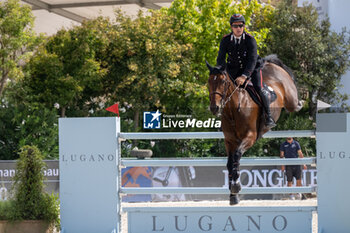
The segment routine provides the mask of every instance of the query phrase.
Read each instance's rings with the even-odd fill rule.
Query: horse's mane
[[[276,54],[272,54],[270,55],[269,55],[263,58],[265,62],[269,62],[279,66],[285,70],[292,78],[294,82],[296,82],[296,78],[291,69],[287,66],[280,60]]]
[[[213,70],[210,70],[210,75],[224,74],[225,72],[225,67],[220,66],[216,66],[211,69]]]

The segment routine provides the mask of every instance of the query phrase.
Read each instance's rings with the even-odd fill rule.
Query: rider
[[[265,123],[268,128],[272,128],[276,125],[270,111],[270,102],[268,96],[268,92],[262,88],[262,76],[260,70],[263,64],[263,60],[257,53],[257,44],[255,38],[244,31],[245,25],[245,18],[240,14],[235,14],[230,17],[230,22],[232,33],[225,35],[221,41],[219,52],[217,58],[217,66],[225,67],[231,78],[235,79],[236,85],[243,85],[248,76],[250,77],[254,87],[260,96],[263,104],[263,108],[266,114],[266,119]],[[226,63],[226,54],[228,54],[227,61],[227,66]]]

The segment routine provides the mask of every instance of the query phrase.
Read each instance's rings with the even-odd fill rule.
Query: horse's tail
[[[263,58],[265,62],[269,62],[277,65],[283,68],[292,78],[294,82],[296,82],[296,78],[294,74],[293,75],[293,71],[280,60],[276,54],[273,54],[269,55]]]

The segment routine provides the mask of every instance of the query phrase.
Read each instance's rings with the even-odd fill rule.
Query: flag
[[[107,108],[106,109],[106,110],[114,113],[118,115],[119,118],[119,110],[118,103],[115,104]]]
[[[318,111],[332,107],[331,106],[331,105],[320,100],[317,100],[317,109]]]

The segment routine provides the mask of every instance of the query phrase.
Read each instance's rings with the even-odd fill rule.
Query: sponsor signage
[[[312,232],[312,212],[316,209],[312,207],[277,207],[273,209],[269,207],[236,207],[157,207],[123,208],[129,215],[128,231],[135,233],[153,233],[157,232],[168,233],[185,232],[183,233],[204,232],[213,232],[217,233],[224,232],[249,232],[253,233],[264,232],[281,232],[285,233],[308,232]]]
[[[117,158],[119,148],[117,138],[117,134],[120,130],[120,125],[119,118],[109,117],[100,117],[96,118],[59,118],[59,152],[60,158],[59,162],[60,174],[60,207],[61,227],[66,232],[79,232],[90,233],[119,231],[119,196],[117,193],[120,186],[118,176],[119,167]]]
[[[224,167],[195,166],[193,167],[140,167],[126,168],[122,169],[122,183],[124,187],[221,187],[228,187],[227,169]],[[241,166],[241,174],[239,179],[243,187],[287,187],[287,182],[285,174],[281,171],[280,166]],[[223,200],[227,200],[227,195],[201,194],[175,194],[171,195],[167,194],[137,195],[128,194],[122,200],[134,202],[141,201],[172,201]],[[303,170],[302,177],[302,184],[306,186],[317,186],[317,170],[310,166],[305,170]],[[281,199],[287,196],[281,194],[254,194],[244,195],[240,194],[240,199]],[[294,186],[296,182],[294,178]]]
[[[224,167],[208,167],[197,166],[193,167],[128,167],[122,169],[122,187],[202,187],[206,186],[211,187],[228,187],[227,169]],[[279,166],[241,166],[241,173],[240,180],[243,187],[282,187],[287,185],[286,178]],[[222,200],[227,200],[227,195],[215,195],[175,194],[171,195],[159,194],[151,195],[127,195],[123,197],[123,201],[128,202],[161,201]],[[15,165],[16,161],[0,161],[0,200],[4,200],[8,199],[9,193],[16,170]],[[110,163],[115,161],[114,155],[99,153],[97,155],[93,154],[75,154],[62,156],[62,160],[69,164],[80,163],[88,165],[89,164],[105,162]],[[45,188],[48,193],[59,193],[59,160],[47,160],[46,163],[48,167],[44,172],[46,179],[45,184]],[[317,186],[317,169],[308,165],[308,169],[302,171],[302,184],[306,186]],[[320,152],[318,158],[321,159],[350,159],[350,154],[340,151]],[[241,195],[241,199],[279,199],[282,195],[262,194],[253,194],[249,195]],[[90,184],[92,189],[95,184]]]
[[[0,201],[7,200],[8,200],[9,196],[9,192],[10,192],[13,181],[12,180],[15,175],[16,171],[16,161],[14,160],[4,160],[0,161]],[[59,191],[59,174],[58,161],[56,160],[45,160],[47,167],[44,171],[44,175],[46,179],[44,182],[46,192],[51,193],[56,193],[56,195]]]

